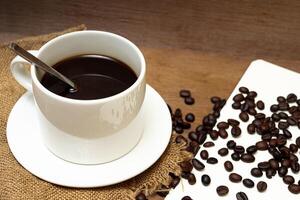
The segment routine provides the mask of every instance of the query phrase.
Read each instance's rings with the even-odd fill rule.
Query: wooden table
[[[260,58],[300,72],[300,1],[292,0],[283,1],[279,0],[233,0],[229,1],[197,0],[189,0],[141,1],[137,0],[125,1],[112,0],[108,1],[88,2],[83,0],[61,1],[57,0],[49,1],[33,0],[29,3],[11,0],[0,2],[0,42],[8,41],[30,35],[36,35],[60,30],[83,23],[90,29],[110,31],[127,37],[141,48],[146,58],[148,69],[148,83],[158,90],[165,99],[173,108],[180,107],[186,112],[191,111],[195,113],[198,121],[210,110],[209,96],[216,95],[224,97],[228,96],[251,61]],[[196,100],[196,105],[186,107],[178,96],[178,91],[182,88],[191,89]],[[151,199],[160,199],[158,196]]]

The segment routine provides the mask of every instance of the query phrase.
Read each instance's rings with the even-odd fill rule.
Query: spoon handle
[[[32,64],[36,65],[37,66],[47,72],[51,74],[59,79],[69,85],[73,88],[76,89],[76,86],[73,81],[72,81],[54,69],[55,68],[50,67],[46,64],[31,54],[27,51],[22,48],[15,43],[11,43],[9,46],[9,48],[13,50],[16,54],[20,56]]]

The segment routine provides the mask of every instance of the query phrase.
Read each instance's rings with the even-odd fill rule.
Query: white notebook
[[[272,156],[266,151],[260,151],[255,154],[255,163],[245,163],[241,161],[233,161],[230,156],[231,150],[227,156],[222,157],[217,154],[218,149],[225,147],[228,140],[233,139],[228,128],[230,136],[226,139],[219,139],[214,142],[216,146],[207,148],[209,155],[218,158],[218,164],[212,165],[200,159],[199,152],[204,149],[203,146],[195,157],[206,165],[204,170],[200,172],[194,169],[192,171],[195,175],[198,182],[194,185],[189,185],[187,181],[183,179],[175,189],[171,191],[165,200],[181,200],[182,197],[188,195],[194,200],[212,200],[220,199],[236,200],[236,193],[241,191],[245,192],[250,200],[300,200],[300,195],[296,195],[289,192],[286,184],[283,183],[282,178],[277,175],[270,179],[266,178],[265,174],[260,178],[255,178],[250,174],[250,170],[254,167],[256,167],[258,162],[269,160]],[[252,62],[233,91],[226,104],[222,110],[221,115],[218,121],[225,121],[229,118],[239,119],[238,117],[240,110],[233,110],[231,106],[233,102],[232,97],[238,93],[238,87],[245,86],[258,93],[256,100],[263,100],[265,104],[264,114],[270,115],[270,105],[277,103],[276,96],[286,96],[290,93],[295,93],[300,99],[300,74],[267,62],[262,60],[257,60]],[[255,187],[251,189],[245,187],[242,183],[234,183],[230,182],[228,177],[230,173],[225,170],[223,165],[226,160],[230,160],[234,166],[233,172],[240,174],[244,178],[251,178],[255,183]],[[241,122],[242,135],[236,139],[237,144],[247,147],[257,142],[260,138],[259,134],[251,135],[248,134],[246,128],[249,122],[245,123]],[[229,187],[229,193],[225,196],[221,197],[217,195],[216,188],[220,185],[225,185]],[[268,185],[267,191],[261,193],[256,190],[256,183],[261,180],[265,181]],[[211,177],[211,182],[209,186],[204,186],[201,182],[201,175],[207,174]],[[300,134],[300,130],[295,127],[288,128],[293,134],[291,141],[295,142],[295,140]],[[293,174],[297,183],[300,178],[300,173],[294,174],[289,170],[288,174]],[[300,149],[296,154],[300,160]],[[205,141],[211,141],[210,137]],[[251,116],[249,121],[254,120]]]

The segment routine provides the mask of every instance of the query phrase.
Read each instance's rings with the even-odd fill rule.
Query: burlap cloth
[[[10,74],[9,65],[15,54],[8,49],[6,43],[0,47],[0,137],[0,200],[8,200],[23,199],[29,200],[33,199],[44,200],[69,199],[90,200],[94,199],[109,200],[120,199],[125,200],[134,199],[136,194],[142,191],[149,195],[153,193],[163,185],[168,185],[170,178],[168,174],[171,172],[178,175],[180,171],[178,163],[189,158],[190,154],[183,150],[184,144],[176,144],[173,136],[166,151],[156,163],[146,171],[139,175],[125,182],[111,186],[91,189],[78,189],[63,187],[46,182],[34,176],[23,168],[14,158],[9,149],[6,138],[6,125],[9,113],[16,102],[25,91],[14,79]],[[84,24],[61,32],[38,36],[25,38],[17,41],[16,42],[26,49],[39,49],[44,43],[53,38],[64,33],[85,29]]]

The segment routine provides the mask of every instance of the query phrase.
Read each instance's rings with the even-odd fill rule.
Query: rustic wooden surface
[[[173,108],[180,107],[186,112],[193,111],[196,115],[198,120],[210,110],[209,96],[216,95],[224,97],[228,96],[251,61],[260,58],[300,72],[300,1],[294,0],[283,1],[279,0],[233,0],[229,1],[195,0],[138,1],[115,1],[117,0],[88,2],[84,0],[60,1],[33,0],[29,3],[24,1],[4,0],[0,2],[0,42],[8,41],[25,36],[57,31],[83,23],[87,25],[89,29],[105,30],[120,34],[130,39],[141,48],[146,58],[148,69],[147,79],[149,84],[159,91],[165,99]],[[186,107],[178,96],[178,91],[182,88],[191,89],[196,100],[196,105]],[[150,199],[160,199],[158,196]]]

